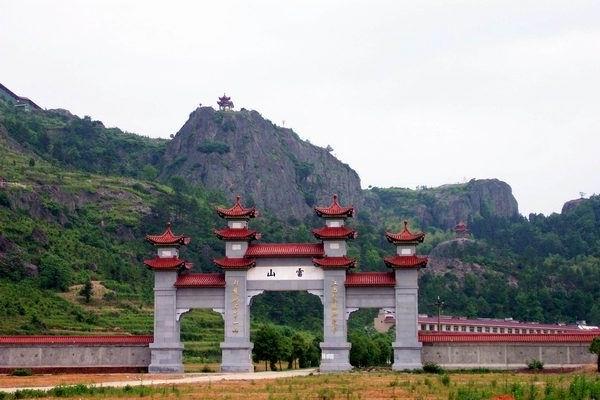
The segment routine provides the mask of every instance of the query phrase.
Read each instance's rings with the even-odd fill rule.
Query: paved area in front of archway
[[[142,385],[148,386],[153,385],[167,385],[200,383],[227,380],[255,380],[284,378],[317,374],[317,369],[305,369],[281,371],[268,371],[249,373],[197,373],[175,374],[88,374],[36,375],[28,377],[0,376],[0,392],[12,393],[18,390],[27,389],[49,390],[56,386],[82,384],[109,387],[120,387]]]

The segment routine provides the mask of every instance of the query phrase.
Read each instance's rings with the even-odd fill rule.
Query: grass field
[[[23,392],[5,398],[33,398],[48,397],[122,399],[127,398],[218,399],[250,399],[254,400],[297,399],[419,399],[469,400],[490,399],[544,400],[600,399],[600,375],[590,371],[558,374],[498,373],[451,373],[447,375],[396,373],[388,371],[372,371],[337,374],[328,374],[270,380],[221,381],[216,374],[214,381],[201,384],[154,387],[145,386],[114,389],[83,386],[57,388],[52,392]],[[85,382],[80,379],[73,382]]]

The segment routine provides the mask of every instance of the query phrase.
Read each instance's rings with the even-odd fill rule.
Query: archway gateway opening
[[[318,367],[321,356],[321,350],[319,345],[323,337],[323,308],[320,298],[304,291],[266,291],[252,298],[250,306],[252,328],[251,333],[251,340],[253,344],[253,359],[256,371],[294,369],[301,368]]]
[[[323,340],[319,345],[321,350],[320,371],[350,371],[347,319],[351,312],[359,308],[371,308],[388,309],[396,315],[396,333],[393,369],[398,370],[421,368],[421,347],[417,335],[418,297],[417,274],[419,268],[425,267],[428,258],[416,256],[416,246],[423,241],[424,233],[411,233],[406,222],[403,230],[397,233],[386,233],[387,240],[396,246],[396,254],[384,259],[391,272],[350,272],[357,262],[347,256],[347,241],[356,238],[357,232],[346,225],[346,220],[354,215],[354,208],[341,206],[335,194],[332,203],[326,207],[315,207],[316,214],[324,219],[325,226],[313,230],[317,243],[259,243],[260,233],[249,228],[249,220],[257,215],[255,207],[243,207],[239,195],[231,208],[217,208],[217,213],[228,222],[226,227],[215,230],[216,236],[225,241],[225,257],[213,260],[223,273],[190,273],[191,264],[179,258],[179,247],[189,243],[190,237],[173,234],[170,223],[161,235],[149,235],[145,238],[157,248],[157,256],[143,262],[155,272],[154,299],[154,340],[151,346],[150,372],[182,372],[182,346],[180,334],[180,317],[190,309],[207,308],[219,312],[224,318],[224,338],[221,344],[221,371],[253,371],[252,354],[253,345],[250,340],[250,306],[252,298],[266,291],[305,291],[319,297],[323,312]]]

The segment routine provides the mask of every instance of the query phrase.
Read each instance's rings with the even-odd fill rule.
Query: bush
[[[544,366],[543,362],[539,361],[541,360],[534,359],[530,361],[527,366],[529,370],[537,371],[538,370],[543,370]]]
[[[445,386],[449,386],[450,382],[450,378],[447,373],[446,375],[445,372],[440,378],[440,382]]]
[[[443,368],[439,365],[435,363],[425,363],[423,366],[423,371],[427,373],[442,374],[445,372]]]
[[[48,255],[44,256],[41,261],[39,277],[41,286],[47,289],[53,289],[62,291],[66,291],[71,281],[71,270],[62,259],[57,256],[49,253]]]
[[[18,368],[14,370],[13,370],[11,374],[13,376],[29,376],[33,375],[32,371],[30,369]]]

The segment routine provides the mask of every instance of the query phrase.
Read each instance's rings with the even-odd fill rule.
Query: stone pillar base
[[[151,351],[151,362],[148,368],[149,373],[183,373],[182,354],[183,346],[180,344],[159,344],[151,343],[149,347]]]
[[[349,361],[349,355],[351,344],[347,342],[334,343],[320,342],[321,354],[321,360],[319,368],[320,372],[331,372],[348,371],[352,369],[352,367]]]
[[[422,347],[419,342],[419,344],[415,346],[408,346],[400,344],[401,343],[393,342],[394,356],[394,362],[391,368],[396,371],[422,369],[421,351]]]
[[[253,344],[250,342],[221,342],[220,346],[222,354],[221,372],[254,372],[254,366],[252,362],[252,354]]]

